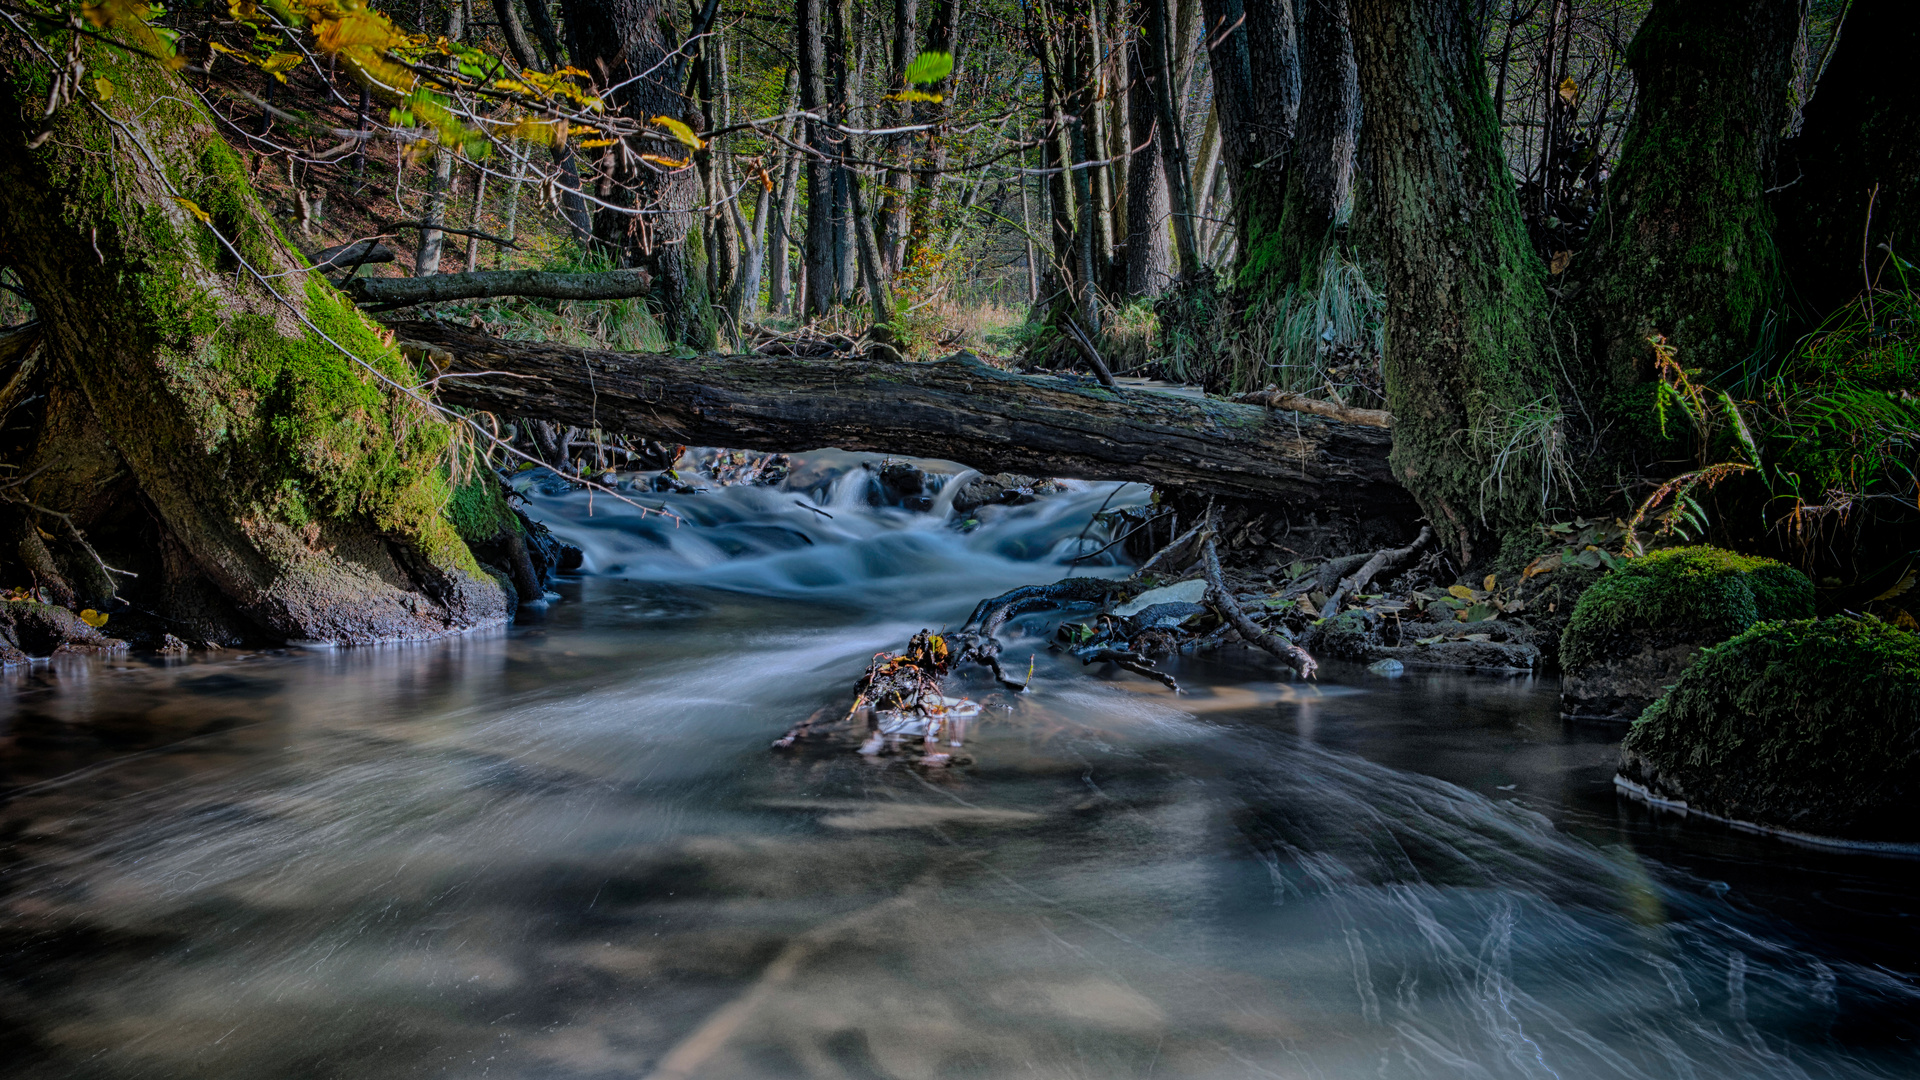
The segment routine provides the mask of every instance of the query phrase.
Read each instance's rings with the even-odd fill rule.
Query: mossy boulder
[[[1652,794],[1722,818],[1811,835],[1860,841],[1920,842],[1920,636],[1873,618],[1839,618],[1760,623],[1725,643],[1705,650],[1671,691],[1636,720],[1623,744],[1621,776]]]
[[[1726,640],[1761,621],[1806,618],[1813,616],[1813,585],[1804,575],[1778,562],[1708,547],[1686,547],[1665,550],[1634,559],[1583,591],[1559,643],[1563,679],[1562,712],[1571,718],[1632,720],[1676,682],[1700,649]]]
[[[1316,655],[1363,662],[1373,659],[1369,652],[1376,643],[1374,629],[1367,614],[1361,611],[1349,610],[1313,623],[1306,636],[1307,647]]]

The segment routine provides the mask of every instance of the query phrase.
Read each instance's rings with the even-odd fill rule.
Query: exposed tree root
[[[1348,595],[1360,592],[1383,569],[1401,564],[1433,539],[1433,529],[1425,524],[1414,541],[1403,548],[1380,550],[1367,559],[1352,575],[1339,581],[1321,611],[1321,618],[1332,618],[1340,609],[1340,604]]]
[[[1241,610],[1225,582],[1214,541],[1210,538],[1203,546],[1203,564],[1209,587],[1206,601],[1218,608],[1244,640],[1271,653],[1289,665],[1300,677],[1311,678],[1317,672],[1318,664],[1307,651],[1287,640],[1263,630]]]

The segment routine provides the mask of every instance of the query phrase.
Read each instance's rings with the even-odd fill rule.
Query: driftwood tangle
[[[1391,434],[1382,428],[1210,399],[1133,389],[1114,390],[1061,378],[1013,375],[970,358],[924,363],[863,360],[613,353],[543,343],[511,341],[437,322],[390,321],[402,347],[440,373],[438,397],[453,405],[694,445],[789,451],[823,447],[945,458],[980,469],[1093,480],[1143,481],[1249,499],[1360,507],[1366,513],[1413,518],[1419,512],[1388,470]]]

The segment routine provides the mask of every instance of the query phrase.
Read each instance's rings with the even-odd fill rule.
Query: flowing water
[[[1729,1078],[1920,1077],[1920,891],[1913,861],[1803,849],[1619,802],[1609,783],[1616,732],[1562,725],[1551,681],[1427,674],[1390,680],[1334,663],[1315,684],[1292,682],[1263,655],[1236,652],[1177,662],[1186,695],[1047,653],[1042,618],[1016,624],[1007,656],[1034,655],[1036,690],[1018,697],[967,682],[988,708],[952,769],[926,771],[828,739],[770,753],[768,742],[819,707],[843,708],[867,657],[924,627],[958,623],[981,596],[1064,573],[1059,562],[1102,543],[1088,515],[1145,493],[1098,485],[996,513],[968,534],[948,524],[949,498],[924,515],[864,506],[865,479],[837,454],[800,461],[788,486],[670,497],[679,525],[585,493],[534,498],[540,515],[587,553],[587,571],[543,612],[507,630],[412,647],[230,654],[191,662],[69,659],[9,673],[0,742],[0,1073],[10,1077],[874,1077]]]

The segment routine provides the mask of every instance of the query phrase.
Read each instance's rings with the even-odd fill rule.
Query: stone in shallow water
[[[1583,592],[1560,643],[1560,661],[1565,676],[1561,712],[1570,718],[1632,720],[1673,685],[1702,648],[1724,641],[1762,620],[1805,618],[1813,615],[1813,588],[1803,574],[1777,562],[1707,547],[1689,547],[1664,550],[1632,560]]]
[[[1920,843],[1920,637],[1873,618],[1840,618],[1759,624],[1724,644],[1704,650],[1670,693],[1644,712],[1625,738],[1619,775],[1640,794],[1733,821],[1815,836],[1874,842]]]
[[[1367,670],[1375,674],[1390,677],[1397,677],[1403,674],[1406,666],[1398,659],[1383,659],[1370,664]]]

